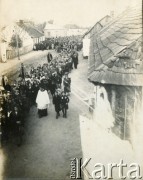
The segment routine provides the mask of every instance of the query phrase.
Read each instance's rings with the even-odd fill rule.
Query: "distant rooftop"
[[[89,29],[83,36],[83,37],[90,33],[93,29],[94,28],[95,28],[99,25],[100,25],[102,29],[111,19],[112,18],[108,15],[107,15],[100,20],[101,21],[96,22],[96,24]],[[97,31],[98,33],[98,30]]]
[[[44,34],[40,31],[33,25],[31,23],[27,22],[25,22],[21,21],[17,23],[17,25],[24,29],[32,38],[38,38],[44,36]]]

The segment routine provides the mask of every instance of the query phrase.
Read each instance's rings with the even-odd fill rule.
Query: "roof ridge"
[[[102,27],[103,28],[104,27],[101,23],[102,20],[107,17],[111,18],[111,16],[107,15],[105,16],[94,24],[83,36],[83,37],[87,34],[99,23]]]
[[[134,7],[129,7],[126,9],[120,14],[116,17],[110,21],[104,26],[103,27],[99,32],[96,33],[99,34],[103,33],[103,31],[104,31],[110,26],[116,22],[130,12],[131,12],[132,8],[134,10],[138,10],[133,8],[136,8]],[[139,8],[138,7],[138,9],[139,9]]]
[[[31,27],[32,28],[34,29],[43,35],[43,33],[37,29],[35,25],[29,24]],[[24,23],[23,22],[23,24],[24,24]]]
[[[32,26],[34,25],[24,23],[20,24],[18,23],[17,25],[27,32],[31,37],[31,33],[32,33],[34,32],[30,32],[31,30],[36,31],[35,33],[37,32],[38,33],[39,33],[38,37],[39,35],[43,36],[44,34],[38,30],[36,30],[38,29],[34,27],[36,26]],[[35,34],[33,35],[35,36]]]
[[[34,29],[36,29],[39,33],[43,34],[45,33],[42,33],[39,29],[35,28],[37,27],[33,25]]]
[[[119,18],[123,17],[126,13],[127,15],[127,11],[124,12],[118,16],[114,19],[112,20],[103,27],[100,31],[99,33],[98,31],[96,35],[99,35],[103,33],[106,29],[119,20]],[[123,13],[124,13],[124,14],[123,15]],[[93,33],[93,35],[94,35],[94,34]]]

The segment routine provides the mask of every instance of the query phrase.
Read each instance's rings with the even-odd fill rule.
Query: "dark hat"
[[[40,83],[39,87],[43,89],[45,89],[45,85],[42,83]]]

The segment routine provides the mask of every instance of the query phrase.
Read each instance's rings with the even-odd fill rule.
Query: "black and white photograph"
[[[68,180],[72,179],[91,180],[106,180],[110,179],[117,180],[136,180],[143,179],[143,39],[142,0],[0,0],[0,180]]]

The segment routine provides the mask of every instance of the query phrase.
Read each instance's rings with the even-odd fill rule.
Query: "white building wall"
[[[47,30],[49,29],[45,29],[44,32],[44,34],[46,38],[57,37],[62,36],[60,37],[67,36],[73,36],[82,35],[88,30],[86,29],[52,29],[54,30],[51,29]]]
[[[83,57],[88,57],[89,55],[90,43],[90,39],[88,38],[84,38],[83,41],[83,47],[82,51],[83,53]]]
[[[56,29],[50,30],[46,29],[44,32],[44,34],[46,38],[57,37],[61,36],[62,37],[67,35],[67,33],[65,29]]]
[[[6,43],[0,43],[0,62],[6,62],[7,61],[6,52]]]
[[[82,35],[88,30],[86,29],[67,29],[67,36],[73,36],[74,35],[75,36]]]
[[[32,46],[33,44],[33,40],[26,31],[21,28],[15,24],[11,24],[5,28],[2,32],[1,35],[3,39],[7,42],[7,49],[9,44],[11,40],[11,39],[14,34],[18,34],[21,39],[23,43],[23,47],[28,46]]]

